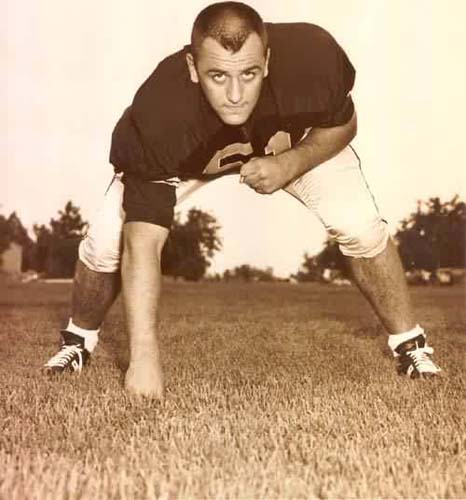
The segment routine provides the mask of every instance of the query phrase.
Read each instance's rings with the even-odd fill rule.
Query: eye
[[[222,83],[225,81],[226,77],[224,73],[215,73],[211,75],[211,76],[214,81],[214,82],[218,83]]]
[[[254,79],[256,77],[257,73],[256,71],[245,71],[243,74],[243,79],[246,81],[250,81]]]

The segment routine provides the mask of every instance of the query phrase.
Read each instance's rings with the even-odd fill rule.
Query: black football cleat
[[[437,376],[442,370],[432,361],[431,356],[433,353],[433,349],[427,345],[425,335],[421,334],[416,337],[402,343],[395,350],[398,361],[397,372],[413,379],[420,378],[428,378]]]
[[[77,373],[81,373],[82,369],[88,363],[90,356],[90,352],[84,348],[84,339],[76,334],[63,330],[61,332],[62,342],[61,347],[57,354],[50,358],[44,366],[44,370],[48,373],[52,374],[57,373],[62,373],[65,371],[69,371]]]

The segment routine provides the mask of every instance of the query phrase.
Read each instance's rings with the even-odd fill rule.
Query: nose
[[[243,91],[242,84],[239,78],[231,78],[228,83],[227,90],[227,98],[229,102],[235,105],[239,103],[242,99]]]

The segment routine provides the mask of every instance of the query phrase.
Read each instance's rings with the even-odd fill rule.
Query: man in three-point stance
[[[62,348],[45,365],[50,372],[79,371],[85,365],[97,343],[100,325],[120,289],[120,272],[126,322],[130,343],[130,361],[125,380],[126,389],[133,394],[162,397],[164,388],[156,326],[157,310],[161,284],[160,262],[162,249],[169,233],[175,206],[197,189],[221,175],[234,174],[258,193],[268,195],[282,188],[317,215],[348,261],[355,282],[374,309],[388,333],[388,343],[398,362],[398,371],[414,378],[436,375],[441,371],[431,359],[432,349],[427,345],[424,330],[415,322],[399,256],[361,172],[359,161],[349,142],[356,136],[356,116],[350,92],[354,84],[355,72],[345,53],[329,33],[317,26],[303,23],[285,24],[265,24],[252,8],[240,2],[223,2],[208,6],[197,17],[193,26],[190,45],[162,61],[137,92],[131,105],[123,114],[113,132],[110,159],[116,174],[106,194],[103,208],[81,244],[73,290],[72,315],[62,335]]]

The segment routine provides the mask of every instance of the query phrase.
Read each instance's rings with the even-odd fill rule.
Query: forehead
[[[211,37],[207,37],[202,43],[198,52],[197,62],[197,66],[201,69],[207,70],[211,68],[220,69],[225,71],[250,67],[256,65],[260,65],[264,64],[265,60],[264,48],[261,39],[257,33],[251,33],[244,43],[240,50],[234,53],[224,48],[221,44]]]

